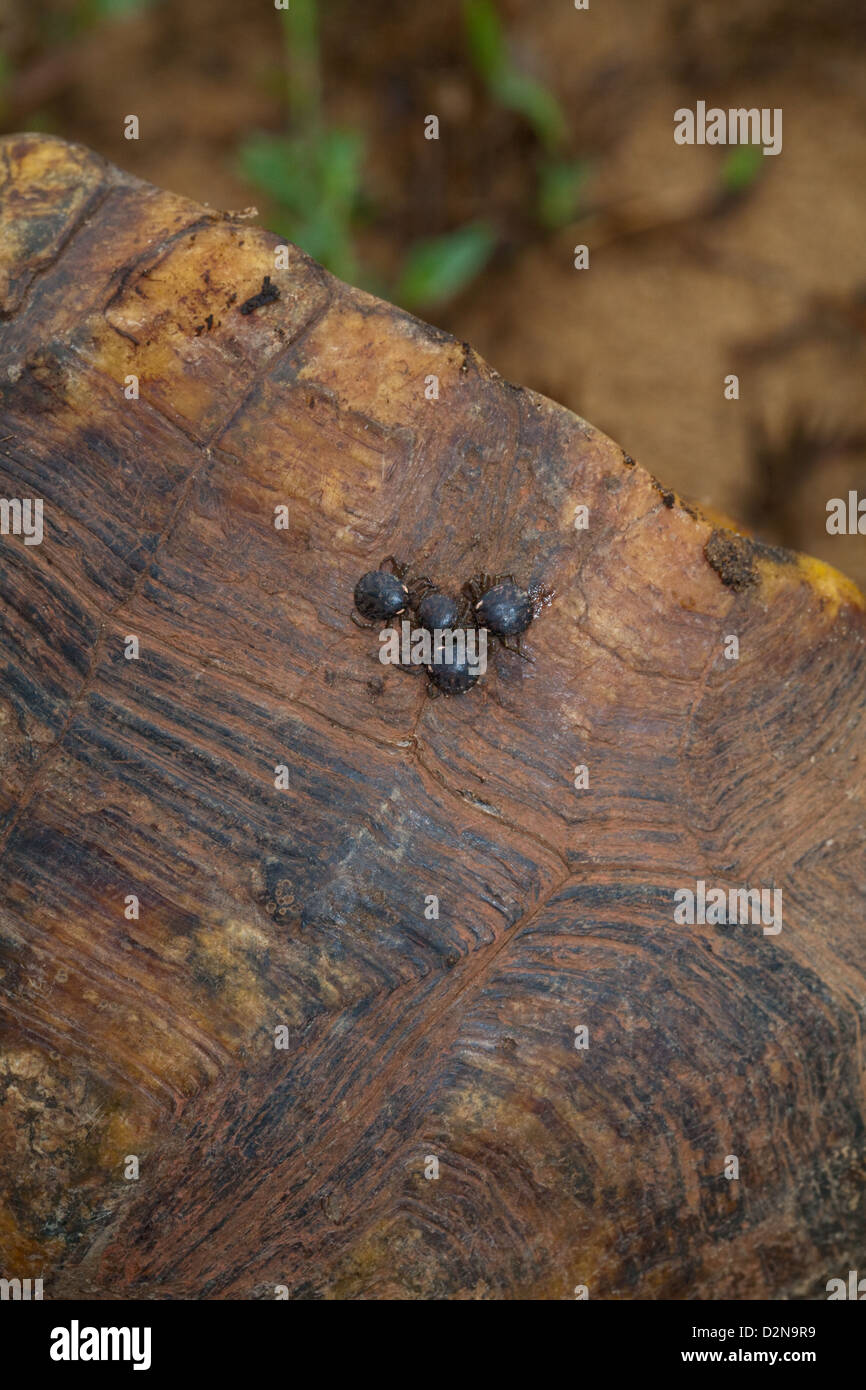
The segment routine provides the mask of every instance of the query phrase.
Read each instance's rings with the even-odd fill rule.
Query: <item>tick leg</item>
[[[522,649],[520,643],[520,636],[518,635],[516,645],[512,645],[506,640],[500,639],[503,648],[513,654],[517,655],[524,661],[534,664],[533,659],[525,654]]]
[[[410,566],[402,564],[392,555],[387,555],[380,563],[379,569],[392,568],[395,575],[402,582]]]
[[[435,591],[435,586],[427,576],[420,576],[409,585],[410,605],[416,609],[418,605],[428,593]]]
[[[355,625],[363,630],[368,630],[374,627],[375,623],[371,621],[365,621],[360,618],[354,610],[350,615],[352,620]]]
[[[474,610],[473,601],[466,593],[462,593],[462,604],[459,609],[458,618],[458,626],[463,627],[472,626],[477,627]]]

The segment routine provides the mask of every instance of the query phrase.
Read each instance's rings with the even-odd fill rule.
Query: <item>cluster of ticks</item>
[[[470,626],[486,630],[504,648],[529,661],[520,648],[520,638],[552,594],[546,590],[525,590],[516,583],[513,576],[480,574],[462,586],[460,601],[440,591],[427,576],[410,577],[408,565],[401,564],[391,555],[382,560],[379,568],[362,574],[354,589],[355,607],[363,622],[353,612],[352,617],[356,625],[367,628],[411,612],[419,625],[431,633],[452,631],[457,628]],[[432,660],[427,669],[430,678],[429,693],[460,694],[469,690],[480,677],[478,665],[440,645],[433,648]]]

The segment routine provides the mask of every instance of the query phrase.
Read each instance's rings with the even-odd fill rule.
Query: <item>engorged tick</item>
[[[555,590],[535,584],[526,591],[518,585],[512,574],[492,575],[482,572],[463,585],[462,593],[477,626],[486,628],[501,647],[527,661],[532,661],[522,650],[521,636],[540,612],[555,596]]]
[[[466,693],[480,678],[481,670],[479,663],[470,663],[464,654],[459,658],[443,644],[434,646],[432,663],[427,667],[433,686],[444,694],[450,695]]]
[[[528,628],[534,617],[534,606],[530,594],[515,583],[508,581],[495,584],[484,592],[475,606],[477,622],[501,638],[518,636]]]
[[[437,629],[451,629],[457,626],[459,618],[459,606],[454,599],[436,590],[431,590],[417,603],[416,614],[419,624],[431,632]]]
[[[361,576],[354,589],[354,603],[359,613],[368,620],[386,622],[404,611],[409,601],[408,589],[401,579],[384,568],[367,572]],[[353,613],[353,620],[357,622]]]

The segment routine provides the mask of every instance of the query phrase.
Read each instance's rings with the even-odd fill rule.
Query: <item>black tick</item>
[[[366,572],[358,581],[354,590],[354,601],[356,609],[369,622],[361,625],[353,612],[352,617],[358,626],[370,625],[376,621],[385,622],[404,612],[409,603],[409,591],[400,573],[395,573],[385,567],[393,557],[385,557],[379,569]]]
[[[460,659],[455,659],[454,653],[440,643],[435,646],[432,655],[432,663],[427,667],[434,689],[448,695],[467,693],[478,680],[481,672],[478,663],[472,664],[467,661],[465,655]]]
[[[457,626],[460,614],[458,603],[451,597],[435,590],[431,590],[424,595],[417,604],[416,615],[421,626],[429,631],[451,629]]]

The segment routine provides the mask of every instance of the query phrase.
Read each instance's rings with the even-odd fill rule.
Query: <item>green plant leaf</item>
[[[502,106],[519,114],[528,122],[539,140],[548,148],[552,148],[563,140],[567,122],[556,96],[540,82],[523,72],[510,57],[501,21],[492,0],[466,0],[464,7],[464,23],[471,60],[493,96]]]
[[[348,218],[353,213],[359,199],[363,150],[363,139],[357,132],[334,129],[326,132],[318,143],[315,160],[321,195],[332,207],[342,210]]]
[[[732,150],[723,162],[721,173],[721,180],[725,190],[732,193],[742,192],[756,182],[763,170],[764,164],[764,157],[761,147],[753,145],[741,145]]]
[[[502,25],[492,0],[466,0],[464,7],[464,24],[470,55],[477,72],[489,85],[508,67],[508,58]]]
[[[546,160],[539,166],[538,177],[537,209],[539,220],[546,228],[554,229],[566,225],[575,219],[589,171],[588,161],[582,160],[568,161]]]
[[[495,247],[496,237],[494,230],[483,221],[463,226],[443,236],[418,242],[410,250],[395,292],[396,299],[407,308],[418,308],[440,303],[451,298],[470,284],[487,262]]]
[[[78,0],[75,22],[79,27],[89,28],[103,21],[110,21],[130,17],[152,6],[154,0]]]
[[[297,133],[308,132],[321,125],[321,63],[318,33],[318,9],[316,0],[291,0],[289,8],[279,11],[286,59],[286,93],[293,127]]]
[[[272,200],[275,206],[274,223],[277,230],[341,278],[353,280],[358,272],[351,234],[360,194],[363,141],[356,132],[332,130],[307,138],[255,133],[244,142],[239,152],[240,171]]]
[[[270,135],[259,132],[248,137],[239,148],[240,172],[271,198],[293,211],[302,212],[314,197],[314,181],[307,150],[302,143],[287,137]]]
[[[557,98],[538,81],[512,67],[492,84],[493,93],[503,106],[516,112],[525,118],[538,138],[546,147],[551,148],[558,144],[565,135],[566,122]]]

